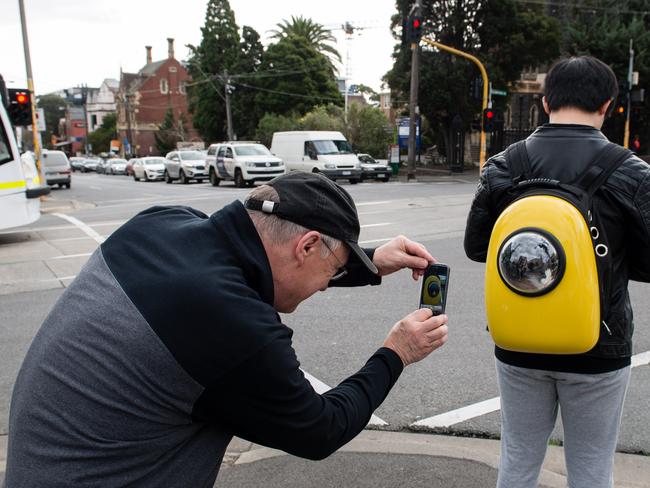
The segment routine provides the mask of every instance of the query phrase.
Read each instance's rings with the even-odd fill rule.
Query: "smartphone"
[[[428,266],[423,276],[422,287],[420,295],[420,301],[419,308],[428,308],[432,310],[434,315],[439,315],[445,313],[450,270],[449,266],[441,263],[437,263]]]

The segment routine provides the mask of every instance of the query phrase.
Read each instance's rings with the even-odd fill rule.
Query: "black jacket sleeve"
[[[629,241],[633,243],[633,247],[628,254],[629,263],[630,279],[637,281],[650,282],[650,170],[646,168],[646,174],[638,188],[634,197],[634,203],[636,219],[628,229],[633,234]]]
[[[490,172],[494,170],[494,166],[488,162],[484,167],[480,177],[476,192],[468,215],[464,240],[464,248],[467,256],[472,260],[482,262],[486,262],[488,247],[492,229],[496,220],[496,213],[492,206],[492,199],[490,194],[489,179]]]
[[[298,456],[316,460],[325,458],[352,439],[367,425],[372,413],[383,401],[401,373],[403,365],[396,353],[386,348],[381,348],[372,356],[361,370],[331,390],[322,395],[317,394],[301,371],[288,337],[274,341],[240,365],[201,398],[194,411],[195,417],[214,422],[239,437]]]

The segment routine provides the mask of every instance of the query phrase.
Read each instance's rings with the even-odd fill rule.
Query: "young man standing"
[[[496,347],[496,367],[501,398],[501,454],[498,488],[535,488],[559,406],[564,428],[564,445],[569,487],[575,488],[613,487],[613,462],[624,399],[630,375],[633,324],[630,300],[627,289],[629,280],[650,282],[650,166],[631,154],[612,174],[593,196],[608,237],[612,266],[606,277],[609,309],[596,346],[585,354],[565,355],[538,354],[515,352]],[[550,123],[538,128],[526,141],[531,178],[548,178],[571,184],[590,166],[608,141],[600,131],[611,104],[617,95],[617,79],[609,67],[592,56],[563,59],[556,63],[547,74],[543,101]],[[484,167],[468,219],[464,249],[470,259],[485,262],[492,229],[500,212],[510,200],[511,177],[505,156],[503,152],[490,159]]]

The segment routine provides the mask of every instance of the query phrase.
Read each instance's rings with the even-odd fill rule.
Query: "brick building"
[[[186,84],[191,78],[182,63],[175,59],[173,39],[168,38],[168,55],[166,59],[152,62],[151,46],[146,46],[146,65],[137,73],[121,73],[118,93],[116,98],[118,119],[117,126],[120,140],[123,144],[123,151],[127,154],[139,156],[152,155],[159,155],[154,135],[170,107],[173,111],[177,134],[180,141],[200,141],[200,137],[193,127],[186,94]]]

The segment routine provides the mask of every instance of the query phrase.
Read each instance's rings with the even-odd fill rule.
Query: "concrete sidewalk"
[[[240,487],[263,486],[267,488],[365,487],[370,488],[399,486],[403,488],[425,487],[430,488],[484,488],[496,485],[500,441],[494,440],[437,435],[366,430],[327,460],[316,462],[303,460],[279,451],[259,446],[237,439],[231,442],[215,487]],[[650,488],[650,456],[617,453],[615,460],[615,488]],[[562,447],[549,446],[540,479],[540,486],[546,488],[566,488],[566,474]]]

